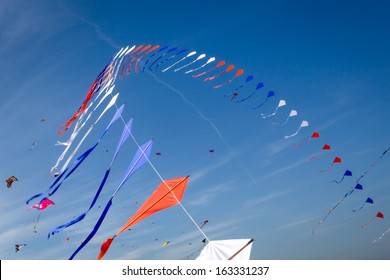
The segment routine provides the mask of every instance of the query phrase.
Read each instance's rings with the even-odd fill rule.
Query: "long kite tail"
[[[33,232],[36,233],[37,233],[37,229],[36,231],[37,225],[38,223],[40,218],[41,212],[40,210],[39,213],[39,214],[36,221],[35,222],[33,229]]]
[[[366,223],[362,225],[361,224],[361,228],[365,228],[367,226],[372,223],[372,220],[373,222],[375,218],[374,216],[371,220]]]

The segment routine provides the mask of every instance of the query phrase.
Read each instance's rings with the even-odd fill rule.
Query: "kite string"
[[[351,187],[347,193],[340,199],[334,207],[330,208],[328,212],[325,217],[320,220],[317,226],[315,226],[312,230],[313,235],[314,233],[314,229],[324,222],[334,209],[341,204],[344,199],[348,196],[351,195],[355,188],[356,184],[358,184],[363,177],[373,168],[376,166],[377,161],[376,161],[372,163],[369,168],[364,171]],[[386,149],[379,158],[381,160],[388,150],[390,150],[390,147]]]
[[[206,234],[204,232],[198,225],[195,221],[194,219],[181,202],[176,196],[172,191],[172,193],[173,195],[176,200],[182,209],[193,223],[204,237],[208,241],[210,241]],[[149,159],[148,157],[145,157],[148,163],[155,173],[168,189],[170,192],[171,190],[170,188],[163,178],[159,172],[153,164]],[[129,131],[129,133],[134,142],[139,149],[141,149],[141,147],[138,142],[135,138],[133,134]],[[126,126],[126,123],[121,114],[120,118],[125,126]],[[116,102],[115,101],[114,106],[118,109]]]

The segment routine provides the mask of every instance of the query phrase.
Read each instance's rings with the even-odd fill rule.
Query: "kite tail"
[[[357,209],[354,209],[351,211],[355,212],[360,210],[364,207],[366,203],[364,203],[361,207]]]
[[[52,192],[48,193],[48,196],[52,196],[60,187],[65,180],[75,171],[88,156],[94,149],[97,145],[98,144],[97,142],[94,146],[89,149],[76,160],[77,164],[73,167],[65,177],[63,181],[56,186]]]
[[[281,124],[282,126],[286,124],[287,124],[288,121],[290,117],[288,117],[285,122]]]
[[[284,139],[288,139],[297,135],[299,131],[299,128],[295,133],[288,136],[284,136]]]
[[[73,259],[77,254],[94,236],[96,234],[102,223],[112,204],[112,197],[107,204],[98,221],[94,227],[92,231],[82,243],[71,256],[69,259],[69,260],[73,260]]]
[[[115,236],[111,238],[108,238],[101,246],[100,253],[97,258],[97,260],[101,260],[104,256],[110,247],[112,242],[116,236]]]
[[[213,86],[214,89],[219,88],[226,85],[230,84],[236,77],[235,75],[233,78],[224,83],[219,85]]]
[[[306,141],[304,141],[298,144],[293,147],[295,149],[297,149],[301,146],[305,144],[308,144],[310,142],[308,141],[304,142]],[[274,124],[276,124],[275,122]]]
[[[216,66],[206,71],[196,74],[193,75],[192,78],[196,78],[200,76],[202,76],[212,71],[221,66],[225,64],[225,62],[224,61],[220,61]]]
[[[36,228],[40,218],[41,213],[40,211],[37,219],[37,220],[34,225],[33,230],[34,233],[37,233]]]
[[[265,101],[256,107],[252,107],[250,108],[254,110],[259,108],[265,104],[267,100]]]
[[[66,228],[74,224],[75,224],[84,219],[88,212],[92,209],[96,202],[102,190],[109,175],[110,171],[110,169],[109,168],[106,172],[104,177],[97,192],[96,193],[94,198],[88,210],[82,214],[78,217],[67,223],[59,226],[51,230],[48,235],[48,240],[50,237],[50,235],[53,235],[62,231]]]
[[[209,77],[205,78],[204,81],[205,82],[207,82],[215,79],[221,76],[227,72],[225,71],[222,72],[216,75]]]
[[[334,165],[335,164],[332,164],[329,169],[325,170],[320,170],[320,172],[328,172],[332,171],[332,169]]]
[[[197,74],[195,74],[191,77],[193,78],[196,78],[203,75],[207,74],[207,71]]]
[[[333,182],[338,184],[342,182],[344,178],[344,175],[340,181],[334,180],[330,181],[330,183],[334,183]]]
[[[374,243],[382,239],[386,233],[387,234],[389,231],[390,233],[390,228],[384,232],[379,238],[372,241]]]
[[[127,55],[125,60],[122,66],[121,71],[119,76],[120,80],[124,79],[122,77],[127,61],[127,59],[128,59],[130,55]]]
[[[370,221],[363,225],[361,225],[361,228],[365,228],[367,226],[372,223],[372,222],[375,218],[374,216]]]
[[[126,75],[129,75],[131,71],[131,68],[136,58],[138,57],[139,53],[137,53],[132,59],[129,64],[126,71]]]
[[[310,158],[305,161],[307,162],[313,160],[321,156],[322,153],[321,152],[317,154]]]
[[[286,122],[280,123],[273,123],[271,124],[276,124],[284,126],[286,124],[287,124],[288,121],[290,117],[289,117],[284,121]],[[303,144],[305,143],[299,143],[301,144],[296,144],[298,145],[294,146],[294,150],[295,149],[302,145]]]
[[[230,100],[231,101],[237,97],[239,95],[237,93],[233,94],[233,95]]]
[[[262,119],[263,118],[266,118],[276,115],[277,111],[279,107],[277,107],[274,111],[274,112],[268,115],[261,114]]]
[[[66,169],[65,171],[60,174],[49,188],[50,189],[54,187],[66,172],[68,170]],[[43,192],[39,194],[37,194],[33,196],[26,201],[26,204],[28,204],[33,200],[36,198],[37,198],[45,194],[48,191],[44,191],[46,192]]]

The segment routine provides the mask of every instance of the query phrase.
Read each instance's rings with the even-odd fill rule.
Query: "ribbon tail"
[[[108,238],[101,246],[100,253],[97,258],[97,260],[101,260],[104,256],[110,247],[112,242],[113,242],[114,238],[113,236],[112,238]]]
[[[354,209],[351,211],[355,212],[360,210],[364,207],[365,203],[361,206],[361,207],[357,209]]]
[[[363,225],[361,225],[361,228],[363,228],[369,225],[375,218],[372,218],[370,221]]]
[[[107,170],[103,179],[97,192],[96,193],[94,198],[90,206],[87,211],[82,214],[76,218],[69,222],[65,224],[61,225],[50,231],[50,232],[48,235],[48,239],[50,238],[50,234],[53,235],[62,231],[66,228],[75,224],[84,219],[85,217],[95,204],[102,190],[109,175],[110,171],[110,170],[111,169]]]
[[[98,221],[94,227],[94,228],[92,231],[82,243],[71,256],[69,259],[69,260],[73,260],[73,259],[77,254],[94,236],[97,232],[101,225],[112,204],[112,197],[107,204]]]

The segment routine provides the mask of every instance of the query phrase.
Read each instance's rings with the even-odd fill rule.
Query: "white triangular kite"
[[[252,244],[254,240],[252,239],[232,239],[228,240],[220,240],[210,241],[203,249],[200,254],[195,260],[249,260],[251,251]]]

